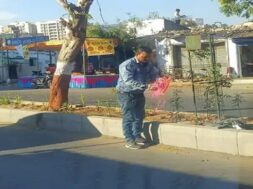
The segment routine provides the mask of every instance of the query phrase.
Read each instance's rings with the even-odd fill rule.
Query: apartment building
[[[20,34],[19,28],[15,25],[10,25],[12,24],[5,26],[2,28],[2,33],[5,34],[12,34],[16,37],[18,37]]]
[[[42,34],[49,37],[50,40],[60,40],[64,39],[66,35],[66,31],[64,26],[62,26],[61,22],[60,24],[60,20],[54,20],[56,21],[39,22],[36,23],[37,27],[37,30],[39,34]]]
[[[37,28],[35,24],[28,22],[14,22],[12,23],[11,23],[6,26],[2,27],[2,33],[7,34],[15,34],[16,37],[27,35],[32,35],[32,36],[37,34]]]
[[[27,34],[36,35],[37,33],[37,28],[35,24],[28,22],[19,22],[15,25],[18,27],[21,34]]]

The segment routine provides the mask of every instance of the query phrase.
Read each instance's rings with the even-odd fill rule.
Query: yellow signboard
[[[44,42],[45,44],[49,46],[52,45],[62,45],[63,41],[64,40],[52,40]]]
[[[113,54],[115,53],[114,48],[114,41],[113,39],[109,39],[93,38],[87,38],[85,41],[85,47],[87,51],[88,55],[88,56],[92,56],[105,55]]]

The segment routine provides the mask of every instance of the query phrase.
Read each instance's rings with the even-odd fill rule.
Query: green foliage
[[[170,99],[170,103],[173,108],[173,109],[176,113],[176,122],[180,121],[179,120],[179,110],[183,108],[182,104],[183,102],[183,98],[179,95],[184,92],[180,91],[182,90],[174,89],[176,90],[173,90],[172,98]]]
[[[235,94],[235,95],[231,97],[233,99],[231,101],[233,106],[239,111],[240,117],[242,116],[241,111],[241,106],[240,106],[243,101],[244,103],[244,99],[243,96],[239,94]]]
[[[69,112],[73,111],[73,109],[72,105],[66,102],[64,103],[63,104],[61,110]]]
[[[209,58],[211,54],[210,50],[208,49],[202,49],[198,50],[192,51],[193,56],[197,58],[198,60],[202,60],[209,59]]]
[[[87,30],[87,37],[93,37],[110,38],[114,38],[119,39],[120,43],[124,44],[125,45],[135,38],[135,33],[128,30],[126,22],[120,22],[114,25],[104,26],[97,24],[89,24]]]
[[[9,98],[10,97],[2,97],[1,95],[0,100],[0,105],[6,105],[11,104],[11,102]]]
[[[248,18],[253,14],[253,1],[251,0],[218,0],[220,4],[220,6],[221,12],[222,12],[227,16],[237,15],[238,16]]]
[[[89,24],[87,30],[87,37],[94,37],[109,38],[113,38],[118,39],[119,44],[119,48],[123,48],[124,50],[129,49],[133,50],[137,45],[136,42],[136,27],[142,27],[142,20],[140,19],[135,16],[132,16],[129,12],[128,17],[129,17],[127,20],[123,21],[118,20],[118,23],[114,25],[108,25],[104,26],[97,24]],[[133,27],[129,27],[129,23],[131,26]]]
[[[21,105],[22,100],[20,95],[17,95],[15,98],[14,103],[16,106]]]
[[[81,94],[80,99],[81,103],[83,107],[86,105],[86,99],[84,94]]]
[[[222,110],[225,105],[225,99],[227,99],[231,97],[223,93],[223,88],[227,88],[231,87],[231,79],[224,77],[221,73],[221,64],[217,63],[215,58],[215,54],[214,43],[213,39],[210,35],[210,44],[209,49],[207,48],[202,49],[197,51],[193,51],[193,56],[200,60],[204,62],[207,61],[208,63],[205,67],[206,72],[205,83],[205,88],[204,97],[205,101],[203,107],[206,111],[208,118],[209,112],[215,109],[216,109],[219,115],[219,119],[221,118]]]
[[[207,70],[208,75],[207,80],[207,86],[205,90],[206,104],[204,108],[208,111],[210,106],[210,108],[217,106],[216,107],[216,109],[218,113],[219,117],[220,120],[222,115],[222,110],[224,106],[224,100],[230,97],[223,94],[223,88],[230,88],[232,84],[231,83],[231,79],[224,77],[221,73],[221,64],[217,63],[216,62],[215,57],[215,53],[212,40],[210,40],[210,46],[211,64]]]
[[[86,35],[87,33],[87,37],[96,37],[94,38],[99,37],[106,37],[106,32],[101,25],[100,25],[96,23],[97,24],[89,24],[87,28]]]
[[[118,47],[119,52],[123,52],[124,56],[124,59],[126,59],[126,51],[128,50],[133,51],[137,45],[136,44],[135,36],[136,32],[134,31],[128,30],[126,23],[122,22],[117,23],[119,24],[107,26],[102,26],[98,24],[89,24],[88,28],[87,29],[87,37],[109,38],[113,38],[118,40]]]
[[[99,99],[97,99],[96,102],[97,109],[99,110],[100,107],[103,106],[103,101]]]

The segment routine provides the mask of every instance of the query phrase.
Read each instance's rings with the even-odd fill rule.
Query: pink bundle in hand
[[[170,77],[161,77],[163,78],[159,78],[152,84],[151,84],[150,88],[152,97],[153,96],[160,96],[165,94],[165,93],[168,89],[172,80],[172,78]]]

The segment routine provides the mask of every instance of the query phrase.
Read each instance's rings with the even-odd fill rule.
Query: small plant
[[[85,107],[86,105],[86,98],[84,94],[81,94],[80,97],[80,99],[82,107]]]
[[[203,108],[206,112],[206,118],[209,118],[210,113],[215,106],[214,101],[211,99],[210,99],[208,91],[206,90],[204,93],[204,100],[205,98]]]
[[[72,105],[66,102],[65,102],[62,107],[62,110],[64,110],[68,112],[72,111],[73,109]]]
[[[16,107],[20,105],[21,105],[22,101],[22,99],[20,95],[18,95],[15,97],[14,104]]]
[[[241,110],[241,106],[240,106],[242,102],[244,102],[243,96],[239,94],[235,94],[235,95],[231,97],[232,101],[232,105],[236,108],[239,113],[240,117],[242,117]]]
[[[103,104],[102,100],[98,99],[96,101],[96,106],[102,106]]]
[[[9,98],[10,97],[0,97],[0,105],[6,105],[11,104],[11,102]]]
[[[42,107],[41,106],[42,110],[48,110],[49,109],[48,104],[48,102],[43,102]]]
[[[98,111],[99,111],[101,106],[103,106],[103,104],[102,100],[98,99],[96,101],[96,106]]]
[[[31,104],[31,109],[34,109],[35,107],[35,105],[33,101]]]
[[[180,121],[179,120],[179,110],[184,107],[182,106],[183,100],[181,96],[180,97],[180,93],[184,93],[180,90],[177,89],[173,91],[173,95],[171,100],[170,101],[171,106],[172,104],[173,109],[176,113],[176,122]]]
[[[112,106],[111,101],[112,100],[109,100],[105,102],[104,105],[106,108],[108,112],[107,113],[108,117],[109,116],[111,115],[111,111],[110,111]]]
[[[112,108],[113,107],[120,107],[119,101],[117,99],[117,92],[116,88],[112,88],[111,93],[112,91],[112,96],[115,98],[111,99]]]

